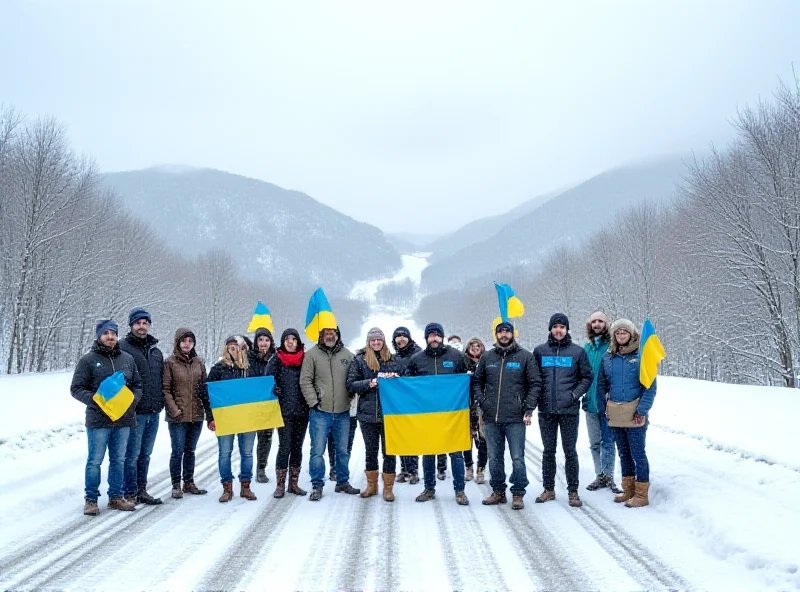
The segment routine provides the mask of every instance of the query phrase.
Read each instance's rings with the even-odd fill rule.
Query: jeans
[[[125,496],[134,496],[138,491],[146,489],[150,460],[158,431],[160,415],[158,412],[151,414],[137,414],[136,419],[137,427],[130,428],[125,457],[123,492]]]
[[[323,456],[329,437],[332,433],[335,452],[335,468],[337,475],[337,484],[343,484],[349,482],[349,461],[350,453],[348,449],[349,435],[352,423],[348,410],[337,414],[311,409],[309,419],[309,429],[311,437],[311,446],[309,466],[309,472],[313,488],[320,489],[324,487],[325,479],[325,461]]]
[[[463,456],[463,452],[454,452],[449,454],[452,466],[454,490],[460,492],[464,491],[465,483],[465,466]],[[425,489],[430,490],[435,490],[436,482],[436,455],[425,455],[423,458],[423,468]]]
[[[278,434],[279,444],[276,462],[276,469],[300,468],[302,463],[302,447],[306,434],[309,421],[308,416],[288,416],[284,418],[284,428],[277,428]]]
[[[411,474],[417,474],[418,472],[419,457],[415,456],[401,456],[401,470],[406,473]]]
[[[396,470],[396,456],[391,455],[387,456],[385,448],[385,435],[383,429],[383,423],[372,423],[361,421],[361,426],[362,436],[364,440],[366,458],[365,467],[366,471],[378,471],[378,450],[380,446],[383,457],[383,464],[382,469],[383,473],[394,474]]]
[[[234,436],[238,441],[238,445],[240,456],[240,473],[238,477],[240,481],[249,481],[252,479],[253,465],[253,449],[256,436],[256,432],[246,432],[248,433],[232,434],[218,437],[219,456],[218,460],[221,482],[224,483],[233,481],[231,458],[233,450]]]
[[[634,428],[610,428],[614,435],[619,453],[622,475],[624,477],[635,476],[636,482],[649,482],[649,463],[646,454],[645,445],[647,425]]]
[[[598,476],[604,475],[613,479],[615,464],[615,444],[614,437],[608,425],[608,420],[604,413],[592,413],[586,412],[586,418],[588,434],[590,442],[590,448],[593,459],[595,474]]]
[[[436,467],[438,472],[446,472],[447,468],[447,454],[440,454],[436,456]]]
[[[483,469],[487,466],[488,456],[487,442],[484,434],[483,438],[479,433],[473,440],[473,441],[478,451],[478,459],[477,463],[478,469]],[[464,457],[466,468],[472,468],[474,463],[473,460],[472,446],[469,450],[464,451]]]
[[[170,474],[173,485],[180,484],[182,476],[185,483],[193,480],[195,465],[195,451],[202,432],[203,420],[194,422],[168,423],[172,450],[169,463]]]
[[[274,429],[268,429],[266,430],[259,430],[257,433],[257,445],[256,449],[257,465],[257,469],[265,469],[267,465],[269,453],[271,449],[273,434]]]
[[[350,417],[350,421],[348,442],[347,451],[349,456],[351,454],[355,436],[358,425],[358,421],[356,417]],[[335,467],[335,447],[333,433],[331,432],[328,437],[327,444],[329,463],[331,467]]]
[[[101,467],[107,448],[109,453],[108,486],[108,495],[109,499],[119,498],[123,496],[122,485],[123,487],[125,453],[128,439],[131,428],[126,427],[118,428],[86,428],[88,444],[88,453],[85,471],[85,499],[90,501],[97,502],[101,477]]]
[[[485,422],[483,428],[489,455],[490,483],[493,491],[506,491],[506,477],[504,460],[505,454],[505,445],[507,440],[512,463],[511,484],[510,492],[514,496],[524,496],[528,481],[525,462],[525,448],[526,428],[525,424],[520,422],[506,423],[497,423]]]
[[[565,465],[568,492],[577,492],[579,483],[579,469],[578,456],[576,448],[580,415],[576,414],[549,414],[539,413],[538,417],[544,451],[542,457],[543,484],[545,489],[553,490],[555,485],[557,436],[560,427],[562,447],[565,457]]]

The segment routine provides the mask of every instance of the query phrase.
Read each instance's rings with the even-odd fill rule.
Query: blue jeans
[[[647,425],[641,427],[631,428],[610,428],[614,435],[619,453],[622,476],[625,477],[635,476],[637,482],[649,482],[649,464],[645,450],[645,444]]]
[[[320,489],[324,487],[325,479],[325,463],[324,456],[329,434],[333,434],[335,453],[335,467],[338,485],[349,482],[349,458],[348,443],[350,435],[351,422],[349,412],[332,413],[311,409],[309,417],[309,429],[311,440],[309,467],[309,472],[313,488]]]
[[[192,481],[195,467],[195,452],[203,427],[203,420],[194,422],[168,423],[172,450],[169,463],[170,476],[173,484],[179,484],[182,477],[184,482]]]
[[[453,475],[454,492],[460,492],[464,491],[465,485],[465,464],[462,451],[449,453]],[[424,486],[428,490],[435,490],[436,482],[436,455],[424,455],[423,460]]]
[[[158,430],[160,413],[140,414],[136,416],[137,426],[130,429],[125,458],[123,494],[132,497],[140,490],[145,490],[147,485],[147,478],[151,456],[154,446]]]
[[[590,444],[590,449],[593,458],[595,474],[598,476],[604,475],[613,479],[615,466],[615,441],[605,413],[594,413],[586,412],[586,417],[587,427]]]
[[[256,432],[248,432],[234,435],[218,436],[218,442],[219,454],[218,459],[219,471],[222,483],[231,482],[233,481],[231,458],[233,450],[234,436],[237,438],[240,457],[240,473],[238,477],[240,481],[249,481],[252,479],[253,465],[253,449],[256,437]]]
[[[483,430],[487,445],[489,470],[491,475],[490,482],[493,491],[506,492],[506,477],[504,460],[505,452],[505,445],[507,440],[512,463],[511,484],[510,492],[514,496],[524,496],[529,482],[527,477],[525,461],[525,448],[526,428],[525,424],[520,422],[506,423],[498,423],[484,422]]]
[[[119,498],[123,496],[122,485],[123,487],[125,453],[128,439],[131,428],[126,427],[118,428],[87,428],[88,454],[85,472],[85,498],[90,501],[97,502],[101,477],[101,467],[107,448],[109,453],[108,488],[108,495],[109,499]]]

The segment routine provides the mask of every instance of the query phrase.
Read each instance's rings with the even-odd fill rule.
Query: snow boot
[[[627,502],[634,496],[635,490],[635,476],[623,476],[622,481],[622,486],[623,492],[619,495],[614,498],[614,502],[619,503]]]
[[[136,498],[137,502],[147,505],[160,505],[164,502],[159,498],[155,498],[148,494],[145,488],[141,488],[137,494]]]
[[[195,484],[193,480],[189,480],[184,482],[183,488],[183,492],[193,495],[204,495],[208,493],[207,490],[198,488]]]
[[[285,496],[287,469],[276,469],[276,488],[273,494],[273,497],[279,499]]]
[[[481,501],[483,505],[494,505],[503,504],[507,503],[507,500],[505,491],[493,491],[491,495],[487,498]]]
[[[613,493],[616,495],[623,493],[623,490],[619,488],[612,478],[609,478],[608,485],[608,489]]]
[[[336,482],[337,480],[337,474],[334,468],[331,468],[329,472],[329,480],[332,481]]]
[[[435,490],[425,489],[422,493],[415,498],[415,502],[426,502],[435,499]]]
[[[251,480],[242,480],[240,483],[240,497],[244,498],[251,501],[256,501],[257,497],[250,488]]]
[[[472,467],[467,467],[465,471],[465,481],[472,481],[473,479],[473,471]]]
[[[179,499],[183,498],[184,493],[181,488],[180,481],[172,482],[172,486],[171,497],[174,499]]]
[[[267,475],[266,474],[266,467],[262,468],[258,468],[257,471],[257,482],[260,483],[268,483],[269,479]]]
[[[581,501],[577,491],[568,493],[569,500],[568,502],[571,507],[582,507],[582,501]]]
[[[120,497],[121,498],[114,498],[109,500],[108,505],[109,509],[124,511],[135,511],[135,504],[131,501],[129,501],[124,498]]]
[[[410,474],[409,484],[414,485],[419,483],[419,478],[418,473],[415,472]]]
[[[391,502],[395,501],[395,497],[393,492],[393,488],[395,480],[395,473],[383,473],[382,475],[384,487],[383,488],[383,497],[384,501]]]
[[[469,505],[469,501],[464,492],[460,491],[455,493],[455,498],[458,505],[466,506]]]
[[[438,470],[440,471],[437,471],[437,479],[441,480],[445,480],[446,476],[446,471],[442,470]]]
[[[396,482],[399,483],[405,483],[407,482],[409,478],[409,474],[404,471],[401,471],[398,475],[397,473]]]
[[[608,486],[609,482],[608,478],[603,474],[597,476],[595,480],[585,488],[590,491],[594,491]]]
[[[478,467],[475,477],[475,483],[481,485],[481,484],[485,484],[485,477],[484,473],[485,469],[481,467]]]
[[[221,497],[220,495],[219,502],[222,503],[229,502],[233,497],[232,482],[222,482],[223,488],[223,493]]]
[[[513,510],[520,510],[524,509],[524,507],[523,496],[519,495],[514,495],[513,498],[512,502],[512,506],[511,506]]]
[[[309,497],[309,501],[320,501],[323,492],[322,488],[313,488],[310,496]]]
[[[344,493],[353,495],[361,493],[360,489],[355,488],[350,485],[348,481],[344,483],[337,483],[335,490],[336,493]]]
[[[633,498],[625,502],[625,506],[629,508],[634,508],[643,507],[649,505],[648,493],[649,491],[649,482],[635,482],[635,492]]]
[[[365,490],[360,493],[360,498],[366,498],[374,496],[378,493],[378,471],[376,470],[374,471],[365,471],[367,482],[367,486]]]
[[[543,503],[555,500],[556,498],[554,490],[545,489],[535,500],[535,503]]]
[[[299,487],[298,483],[300,474],[300,467],[291,467],[289,471],[290,477],[288,492],[299,496],[303,496],[307,495],[307,492]]]
[[[96,516],[100,513],[98,505],[96,500],[92,500],[86,499],[84,506],[83,514],[89,516]]]

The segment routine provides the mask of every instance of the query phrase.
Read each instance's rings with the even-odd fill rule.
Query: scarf
[[[302,350],[292,353],[287,352],[282,349],[278,349],[277,354],[281,362],[284,366],[295,367],[301,365],[304,358],[304,350]]]

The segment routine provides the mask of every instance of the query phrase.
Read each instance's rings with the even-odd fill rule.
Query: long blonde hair
[[[236,336],[237,352],[236,356],[231,356],[228,350],[229,339],[224,343],[221,358],[223,364],[245,370],[249,369],[249,362],[247,354],[242,347],[245,342],[240,336]]]
[[[376,353],[370,346],[368,341],[365,350],[365,360],[368,366],[372,371],[377,372],[380,370],[380,361],[387,362],[392,359],[392,355],[384,339],[381,350]]]

